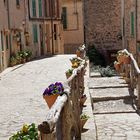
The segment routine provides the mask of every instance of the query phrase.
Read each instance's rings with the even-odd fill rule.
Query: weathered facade
[[[0,1],[0,36],[0,71],[4,70],[9,64],[11,57],[16,55],[19,51],[29,50],[32,51],[32,57],[37,57],[46,55],[59,54],[63,53],[64,51],[63,42],[64,44],[63,37],[63,28],[61,20],[61,9],[62,11],[61,4],[62,6],[61,0],[13,0],[4,0]]]
[[[29,15],[29,27],[31,34],[31,41],[32,39],[31,45],[33,49],[34,55],[40,56],[41,55],[54,54],[58,54],[63,53],[63,33],[61,21],[61,0],[49,1],[51,0],[31,0],[33,1],[29,1],[28,11]]]
[[[9,45],[9,33],[8,22],[7,18],[8,20],[8,13],[7,6],[7,2],[3,1],[0,1],[0,71],[4,70],[8,65],[9,59],[9,55],[10,51],[8,50],[10,50]]]
[[[83,5],[82,0],[62,0],[62,11],[63,19],[64,35],[64,41],[65,53],[75,53],[76,50],[79,45],[81,45],[84,41],[83,24]]]
[[[111,56],[111,52],[112,53],[122,48],[122,38],[121,33],[122,35],[121,28],[121,0],[84,0],[84,22],[86,38],[86,44],[89,45],[93,45],[105,55],[107,60],[110,60]]]

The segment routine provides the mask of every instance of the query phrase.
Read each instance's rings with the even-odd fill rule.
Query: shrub
[[[106,64],[104,56],[93,46],[88,46],[87,52],[87,56],[89,57],[90,62],[91,62],[95,65],[107,66],[106,65]]]

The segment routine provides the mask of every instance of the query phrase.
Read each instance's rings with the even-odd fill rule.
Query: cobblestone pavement
[[[0,140],[8,140],[9,136],[21,128],[24,123],[30,123],[34,122],[37,124],[42,122],[45,118],[48,108],[43,98],[42,99],[42,94],[44,90],[50,83],[58,81],[62,81],[66,80],[65,75],[65,71],[70,68],[70,63],[69,58],[73,57],[75,55],[59,55],[54,57],[46,58],[26,63],[24,65],[16,66],[11,68],[7,68],[5,71],[0,74],[1,79],[0,82]]]
[[[101,77],[97,79],[96,74],[94,78],[90,78],[89,86],[90,90],[90,94],[92,98],[93,104],[94,121],[96,126],[96,140],[140,140],[140,118],[139,114],[137,114],[135,109],[134,106],[132,98],[134,99],[136,97],[131,97],[128,91],[127,85],[122,78],[118,77],[104,78]]]

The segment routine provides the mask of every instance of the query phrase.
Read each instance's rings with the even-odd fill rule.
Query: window
[[[67,8],[66,7],[62,7],[62,15],[63,27],[65,29],[67,29]]]
[[[36,1],[34,0],[32,0],[32,16],[35,17],[36,17]]]
[[[20,0],[16,0],[16,6],[18,6],[19,8],[20,4]]]
[[[38,0],[39,10],[39,17],[42,17],[42,0]]]
[[[134,36],[135,32],[135,27],[134,23],[135,25],[134,20],[134,12],[131,12],[131,21],[130,19],[131,25],[131,35]]]
[[[38,43],[38,36],[37,25],[35,24],[33,24],[33,39],[34,43]]]

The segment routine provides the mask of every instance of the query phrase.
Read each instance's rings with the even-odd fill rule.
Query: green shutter
[[[131,12],[131,35],[134,36],[135,31],[134,18],[134,12]]]
[[[38,36],[37,25],[35,24],[33,24],[33,39],[34,43],[37,43],[38,41]]]
[[[4,51],[4,47],[3,38],[3,33],[1,31],[1,39],[2,51]]]
[[[32,0],[32,13],[33,17],[36,17],[36,1],[34,0]]]
[[[64,29],[67,29],[67,8],[66,7],[62,7],[62,14],[63,26]]]
[[[9,47],[9,44],[8,35],[6,35],[6,49],[10,48]]]
[[[39,17],[42,17],[42,0],[38,0],[39,8]]]

